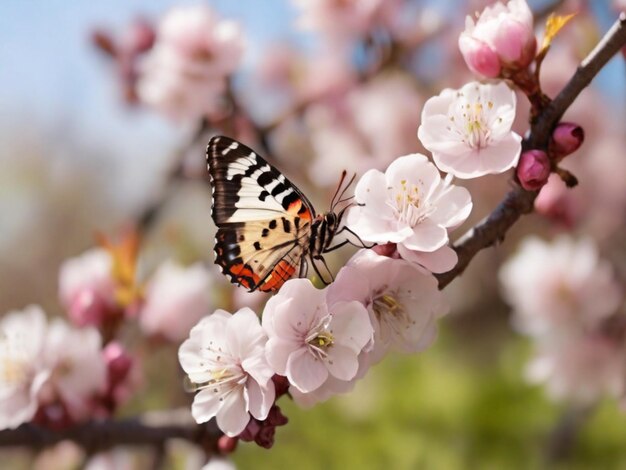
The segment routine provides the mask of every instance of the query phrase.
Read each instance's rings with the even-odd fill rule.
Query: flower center
[[[28,376],[27,367],[27,362],[14,357],[6,356],[2,358],[0,369],[0,382],[1,382],[10,386],[14,386],[26,382]]]
[[[414,184],[408,185],[406,180],[401,180],[399,191],[396,193],[394,201],[389,204],[394,211],[395,215],[398,220],[407,224],[412,227],[418,225],[428,214],[428,207],[421,204],[420,194],[420,190],[418,186]]]
[[[381,325],[385,325],[388,330],[391,330],[392,335],[402,336],[404,330],[408,329],[416,322],[409,315],[404,306],[398,299],[397,293],[387,291],[375,297],[372,303],[373,311]]]
[[[491,129],[493,121],[493,112],[494,104],[491,100],[484,103],[482,98],[479,94],[471,102],[463,93],[459,93],[457,103],[451,107],[448,117],[451,124],[447,126],[447,130],[458,135],[463,143],[473,149],[480,149],[486,147],[491,144],[492,139],[491,134]],[[499,116],[496,120],[500,121],[503,119]]]
[[[318,359],[324,359],[327,355],[327,351],[334,343],[334,338],[330,329],[329,329],[331,317],[328,315],[319,321],[318,325],[310,331],[309,335],[305,338],[305,342],[308,344],[310,352]]]

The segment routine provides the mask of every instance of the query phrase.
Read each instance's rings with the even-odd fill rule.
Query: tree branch
[[[54,445],[67,439],[74,442],[90,452],[106,450],[118,445],[147,445],[153,447],[162,446],[168,440],[174,438],[184,439],[202,446],[206,451],[210,452],[214,449],[217,438],[222,435],[212,421],[207,425],[185,424],[151,424],[138,419],[93,421],[57,431],[32,424],[25,424],[13,430],[0,430],[0,447],[26,446],[30,448],[39,449]]]
[[[592,80],[606,63],[626,45],[626,13],[622,12],[619,18],[598,44],[582,62],[573,76],[553,101],[543,109],[532,126],[530,134],[523,143],[523,149],[547,148],[552,130],[575,99]],[[440,290],[445,287],[463,272],[478,252],[503,240],[508,230],[522,215],[532,212],[535,199],[539,191],[527,191],[518,186],[510,191],[492,213],[458,240],[453,247],[458,254],[458,264],[450,271],[438,276]]]

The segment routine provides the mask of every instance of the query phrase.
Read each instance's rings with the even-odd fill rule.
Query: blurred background
[[[142,75],[142,56],[130,65],[105,49],[102,38],[121,43],[138,19],[156,28],[166,12],[190,3],[163,0],[98,2],[39,0],[0,4],[0,313],[39,303],[49,316],[67,316],[59,299],[59,270],[63,262],[96,245],[95,233],[114,234],[139,223],[143,231],[138,275],[146,280],[168,259],[186,265],[200,261],[211,274],[214,226],[210,216],[210,190],[204,170],[204,149],[212,133],[232,133],[267,157],[306,192],[320,212],[326,208],[343,167],[362,173],[372,167],[383,169],[397,156],[424,150],[415,137],[423,102],[447,87],[456,88],[473,79],[456,46],[466,16],[492,2],[451,0],[394,0],[383,26],[368,17],[360,23],[329,26],[300,1],[213,0],[205,2],[223,18],[238,21],[246,40],[241,59],[227,84],[246,117],[223,126],[226,117],[181,116],[131,94],[127,66]],[[280,405],[291,422],[277,430],[275,446],[269,451],[243,442],[231,458],[239,468],[324,468],[626,468],[626,418],[616,397],[578,405],[551,398],[543,387],[525,380],[525,369],[534,352],[533,340],[514,331],[498,280],[498,268],[530,233],[549,238],[563,232],[592,237],[623,283],[626,276],[624,160],[625,138],[626,68],[621,55],[608,64],[564,117],[583,126],[586,144],[563,164],[577,175],[581,183],[557,207],[549,204],[518,223],[501,244],[478,255],[464,275],[445,290],[453,309],[440,324],[440,337],[432,348],[414,357],[392,356],[373,369],[351,394],[335,398],[310,410],[301,410],[284,398]],[[542,70],[542,84],[550,97],[559,91],[617,16],[618,1],[529,1],[540,32],[551,7],[579,14],[555,41]],[[132,324],[122,336],[141,364],[143,378],[119,417],[189,405],[176,357],[177,342],[153,337]],[[509,174],[465,182],[475,200],[471,219],[451,236],[453,240],[488,214],[511,186]],[[81,452],[68,446],[38,456],[18,449],[0,450],[0,460],[16,468],[74,468],[82,464]],[[218,275],[212,274],[211,303],[216,308],[260,304],[263,299],[233,291]],[[149,450],[126,448],[101,458],[108,468],[146,468]],[[164,468],[198,468],[205,463],[198,450],[183,443],[173,443]],[[528,105],[520,94],[516,130],[523,135],[527,130]],[[336,270],[354,251],[347,248],[330,261]]]

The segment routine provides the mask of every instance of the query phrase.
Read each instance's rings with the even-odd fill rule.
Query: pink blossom
[[[216,417],[218,427],[229,436],[236,436],[242,432],[250,420],[250,415],[259,420],[263,420],[267,417],[275,398],[275,389],[272,381],[273,371],[268,365],[265,358],[265,347],[267,337],[255,313],[246,307],[232,315],[225,311],[219,310],[202,320],[192,328],[189,337],[179,348],[179,360],[189,379],[199,392],[195,397],[192,407],[192,415],[199,424]]]
[[[219,456],[212,456],[205,466],[203,466],[201,470],[236,470],[236,466],[234,465],[233,461],[225,457]]]
[[[589,239],[577,241],[562,235],[550,244],[535,237],[530,237],[523,242],[518,253],[502,266],[499,276],[504,289],[505,296],[515,310],[514,324],[523,332],[535,336],[542,336],[549,334],[567,335],[572,332],[596,327],[602,320],[615,313],[619,307],[623,298],[623,292],[609,263],[599,257],[598,250],[593,241]]]
[[[423,145],[432,152],[435,163],[441,170],[465,179],[504,172],[516,165],[521,151],[521,137],[510,130],[515,117],[516,99],[515,93],[503,82],[495,85],[474,82],[467,84],[459,90],[445,89],[438,96],[430,98],[426,103],[422,112],[422,122],[418,130],[418,136]]]
[[[266,354],[268,362],[277,374],[286,376],[291,384],[302,392],[310,392],[320,387],[330,375],[345,382],[353,379],[358,372],[358,355],[372,338],[372,328],[365,308],[358,302],[338,302],[331,304],[326,304],[326,291],[316,289],[308,279],[293,279],[284,284],[278,293],[267,302],[263,316],[263,326],[269,337],[266,347]]]
[[[585,405],[591,404],[606,395],[615,397],[621,395],[624,389],[624,372],[626,365],[623,352],[623,346],[618,342],[598,334],[591,334],[571,337],[561,341],[550,340],[541,343],[538,354],[527,367],[526,376],[531,383],[545,384],[549,395],[556,400],[568,400]]]
[[[523,188],[529,191],[536,191],[546,184],[550,175],[551,167],[550,161],[547,155],[544,151],[535,149],[523,152],[520,158],[517,168],[517,176],[520,183]]]
[[[187,267],[180,266],[170,260],[159,267],[147,286],[144,305],[140,313],[139,323],[142,330],[149,335],[159,335],[173,342],[180,342],[187,336],[192,326],[211,311],[212,307],[211,292],[212,276],[200,263]]]
[[[349,211],[347,224],[363,241],[378,243],[397,243],[399,255],[421,264],[433,272],[444,272],[451,269],[457,262],[456,254],[448,246],[448,230],[457,227],[467,218],[472,208],[471,196],[465,188],[449,184],[449,181],[442,181],[437,168],[420,153],[397,158],[388,168],[385,173],[375,170],[368,171],[358,182],[355,189],[356,206]]]
[[[108,316],[121,314],[115,298],[115,283],[112,272],[112,260],[110,254],[105,249],[92,249],[77,257],[65,261],[60,268],[59,283],[59,297],[73,323],[79,326],[89,325],[100,326],[105,322]]]
[[[449,308],[443,294],[439,291],[437,280],[429,273],[402,259],[395,259],[378,255],[370,250],[360,250],[339,272],[334,283],[328,287],[328,302],[355,300],[360,302],[367,308],[374,331],[373,349],[370,353],[370,361],[375,364],[391,349],[406,353],[414,353],[429,347],[436,335],[436,320],[447,313]]]
[[[533,28],[533,16],[525,0],[511,0],[505,5],[499,2],[487,8],[481,13],[476,22],[470,16],[466,16],[466,26],[459,38],[459,47],[469,68],[476,73],[491,78],[499,76],[501,67],[509,68],[514,70],[527,67],[534,58],[536,47],[536,41]]]
[[[549,176],[547,183],[541,189],[534,203],[536,212],[567,228],[572,228],[580,219],[582,211],[582,207],[576,201],[572,194],[572,189],[568,188],[562,180],[557,174],[554,173]]]
[[[48,380],[51,370],[43,363],[43,351],[47,327],[45,315],[39,306],[30,306],[23,310],[10,312],[3,317],[0,322],[0,429],[15,428],[21,424],[30,421],[35,415],[39,404],[38,397],[44,383]]]
[[[84,419],[90,414],[92,399],[105,390],[107,373],[104,359],[101,353],[102,343],[100,335],[96,329],[92,328],[75,329],[59,319],[55,319],[50,325],[46,336],[42,359],[45,367],[52,371],[50,377],[40,395],[40,400],[43,405],[50,404],[60,401],[73,421]]]
[[[235,22],[220,19],[208,6],[199,5],[195,6],[174,8],[162,19],[157,32],[157,40],[153,48],[149,51],[141,69],[137,89],[139,96],[142,101],[178,121],[193,120],[220,112],[222,94],[226,88],[226,79],[239,65],[244,49],[244,42],[241,30]]]
[[[411,80],[406,75],[390,73],[380,76],[341,95],[331,102],[310,106],[305,115],[305,119],[310,133],[315,159],[309,170],[310,178],[318,184],[325,186],[335,185],[341,171],[348,168],[360,175],[371,169],[382,169],[389,165],[397,156],[411,152],[415,147],[415,123],[419,121],[420,111],[423,101]],[[338,154],[342,155],[341,159],[335,158]]]

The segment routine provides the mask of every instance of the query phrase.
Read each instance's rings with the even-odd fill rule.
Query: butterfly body
[[[323,254],[331,249],[331,243],[339,228],[343,211],[339,215],[331,211],[317,216],[309,200],[284,175],[248,147],[228,137],[220,136],[212,138],[207,149],[207,159],[213,193],[212,216],[218,228],[215,249],[215,261],[232,282],[243,286],[251,290],[276,291],[301,267],[299,275],[306,266],[305,257],[309,257],[315,267],[315,261],[322,259]]]

